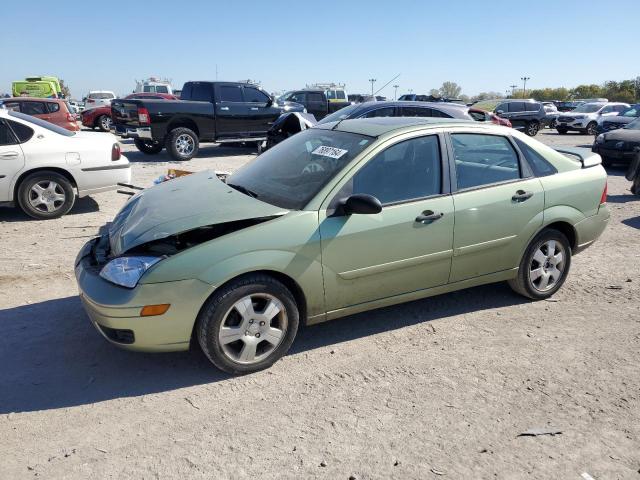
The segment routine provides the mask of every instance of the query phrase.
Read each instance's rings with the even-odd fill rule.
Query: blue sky
[[[256,79],[269,91],[303,87],[308,82],[345,82],[350,93],[370,92],[369,78],[377,78],[376,90],[398,73],[399,95],[410,90],[427,93],[447,80],[458,82],[466,95],[490,90],[503,92],[525,75],[531,77],[526,87],[565,86],[633,78],[640,75],[638,36],[639,0],[619,0],[611,3],[572,0],[524,2],[504,1],[333,1],[175,1],[50,1],[34,0],[27,2],[7,2],[2,6],[0,34],[0,91],[10,91],[11,82],[32,75],[54,75],[66,80],[76,98],[93,89],[107,89],[123,95],[134,88],[135,80],[153,75],[171,78],[176,87],[188,80],[215,79],[217,63],[220,80]],[[390,86],[380,93],[394,97]]]

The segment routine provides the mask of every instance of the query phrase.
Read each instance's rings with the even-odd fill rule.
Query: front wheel
[[[563,135],[567,134],[568,131],[569,130],[563,127],[558,127],[556,128],[557,132],[561,135]]]
[[[587,125],[586,130],[586,134],[593,136],[596,134],[597,127],[597,123],[595,122],[591,122]]]
[[[73,187],[68,179],[58,173],[50,171],[41,171],[29,175],[21,182],[18,188],[17,197],[18,205],[27,215],[40,220],[52,219],[60,217],[70,211],[75,202],[75,194]]]
[[[199,143],[198,136],[190,128],[181,127],[173,130],[168,134],[166,141],[166,147],[172,158],[178,161],[184,161],[189,160],[197,154],[199,149]]]
[[[511,288],[516,292],[526,297],[536,300],[541,300],[551,297],[562,285],[566,279],[571,263],[571,247],[565,235],[554,229],[545,229],[534,238],[527,248],[519,266],[517,277],[508,282]]]
[[[216,293],[205,303],[196,321],[196,335],[203,352],[216,367],[230,374],[245,374],[255,372],[269,367],[288,351],[296,335],[299,322],[299,311],[291,292],[281,283],[270,276],[259,274],[252,274],[237,279]]]
[[[538,132],[540,127],[538,122],[529,122],[526,127],[525,131],[526,135],[530,136],[531,137],[536,136]]]
[[[112,122],[111,117],[107,115],[101,115],[96,121],[96,125],[99,129],[100,130],[104,132],[109,132]]]
[[[139,139],[134,139],[134,143],[138,150],[146,154],[151,155],[157,154],[161,152],[163,148],[162,143],[156,141]]]

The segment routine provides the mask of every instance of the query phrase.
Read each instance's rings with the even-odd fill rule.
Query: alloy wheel
[[[193,139],[190,135],[184,134],[180,134],[176,139],[176,149],[180,155],[185,156],[191,155],[194,151],[195,143]]]
[[[540,292],[545,292],[553,289],[563,276],[565,268],[565,250],[561,243],[555,240],[547,240],[540,245],[533,255],[529,271],[529,279],[533,288]]]
[[[110,130],[110,129],[112,122],[111,118],[105,115],[105,116],[102,117],[100,121],[102,129],[107,131]]]
[[[228,358],[237,363],[248,364],[258,363],[268,357],[284,340],[288,325],[288,321],[285,306],[275,297],[266,293],[259,293],[246,296],[237,301],[227,312],[221,324],[218,334],[218,339],[223,352]]]
[[[45,180],[36,183],[32,186],[29,192],[29,204],[35,209],[42,212],[50,213],[55,211],[62,207],[66,199],[66,195],[61,185],[54,181],[49,180]]]

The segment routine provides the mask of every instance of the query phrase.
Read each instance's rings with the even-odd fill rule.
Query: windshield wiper
[[[229,186],[235,189],[240,192],[252,197],[253,198],[258,198],[258,194],[257,193],[250,190],[243,186],[234,184],[226,184]]]

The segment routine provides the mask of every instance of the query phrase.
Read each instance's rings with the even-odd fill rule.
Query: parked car
[[[557,108],[554,102],[542,102],[546,114],[544,121],[544,126],[551,128],[555,128],[557,123],[557,118],[559,117],[560,113]]]
[[[81,197],[117,188],[119,182],[130,183],[131,174],[129,162],[121,153],[116,138],[110,134],[93,134],[82,132],[72,132],[49,122],[11,110],[0,109],[0,202],[4,204],[17,205],[29,216],[39,219],[50,219],[59,217],[70,211],[77,197]]]
[[[176,160],[187,160],[197,155],[200,141],[221,143],[252,142],[262,144],[271,125],[287,107],[291,111],[303,111],[304,107],[300,105],[287,106],[275,105],[271,97],[257,86],[238,82],[187,82],[183,87],[180,100],[117,99],[112,102],[112,116],[115,132],[124,138],[132,138],[142,140],[136,143],[137,148],[147,154],[158,154],[165,145],[169,153]]]
[[[5,108],[45,120],[66,129],[70,131],[77,131],[80,129],[77,123],[75,113],[66,100],[50,98],[20,97],[9,98],[11,99],[0,100]]]
[[[620,128],[631,122],[640,116],[640,104],[633,104],[615,116],[603,116],[599,118],[596,130],[596,135]]]
[[[104,132],[109,132],[112,124],[111,115],[111,105],[102,106],[82,112],[81,119],[83,126],[93,129],[97,128]],[[178,98],[171,94],[151,93],[133,93],[123,98],[126,99],[145,99],[168,100],[178,100]]]
[[[500,117],[509,120],[515,129],[524,131],[529,136],[535,136],[540,129],[544,127],[546,120],[546,112],[542,103],[534,100],[523,100],[510,99],[500,101],[495,108],[494,113]]]
[[[75,109],[76,113],[80,113],[84,110],[85,106],[84,107],[84,102],[79,101],[75,100],[69,100],[69,104]]]
[[[323,89],[307,89],[297,90],[287,92],[278,98],[278,102],[290,102],[301,105],[319,121],[326,116],[351,104],[345,96],[344,100],[332,99],[328,97]]]
[[[407,94],[403,94],[397,99],[400,101],[416,101],[427,102],[432,101],[433,97],[429,95]]]
[[[617,115],[624,110],[629,107],[629,104],[623,103],[585,103],[576,108],[569,113],[563,114],[558,117],[556,130],[561,134],[565,134],[569,131],[578,131],[584,134],[595,135],[598,121],[603,117],[608,117]]]
[[[99,107],[100,106],[109,106],[112,100],[116,98],[116,95],[111,91],[91,91],[89,93],[84,101],[86,110]]]
[[[591,151],[599,154],[602,158],[603,165],[609,166],[615,163],[624,163],[628,164],[634,156],[634,149],[640,146],[640,118],[637,118],[621,128],[600,134],[596,137]]]
[[[490,122],[495,124],[512,128],[512,124],[508,119],[502,118],[491,112],[486,111],[478,108],[471,107],[468,111],[469,115],[473,117],[474,120],[479,121],[485,121]]]
[[[185,351],[195,342],[218,368],[234,374],[248,373],[269,367],[289,350],[300,324],[313,324],[369,310],[492,282],[507,281],[516,292],[534,300],[546,299],[558,291],[567,277],[573,255],[592,244],[603,232],[610,216],[606,204],[606,174],[597,155],[579,148],[565,155],[515,131],[486,123],[423,118],[379,118],[350,120],[314,127],[286,140],[229,176],[224,184],[213,172],[196,173],[149,188],[132,197],[111,223],[81,249],[74,266],[82,303],[95,328],[112,344],[134,351]]]
[[[559,112],[566,112],[574,110],[576,108],[586,102],[578,101],[561,101],[556,104],[556,105]]]
[[[364,94],[349,94],[348,96],[348,100],[350,104],[359,103],[363,103],[373,101],[377,101],[377,98],[375,96]]]

